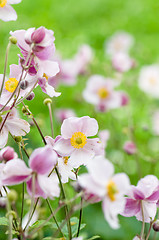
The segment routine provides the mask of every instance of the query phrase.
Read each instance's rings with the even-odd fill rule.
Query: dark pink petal
[[[31,168],[33,171],[38,173],[39,174],[45,174],[49,173],[56,164],[57,162],[57,155],[55,151],[50,148],[52,147],[46,146],[45,147],[39,148],[35,150],[34,151],[31,155],[30,157],[29,164]]]
[[[124,211],[121,215],[125,216],[126,217],[131,217],[136,215],[140,210],[140,201],[138,201],[131,199],[127,198],[126,201],[126,203]]]
[[[134,197],[136,200],[141,200],[145,199],[145,197],[143,193],[135,187],[132,188]]]
[[[38,44],[39,43],[44,39],[45,35],[45,28],[43,27],[41,27],[39,28],[32,33],[31,39],[34,43]]]
[[[151,201],[157,201],[159,198],[159,190],[158,190],[153,193],[152,194],[152,195],[147,198],[146,199],[146,200]]]

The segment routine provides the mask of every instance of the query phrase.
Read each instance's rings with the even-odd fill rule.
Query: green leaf
[[[0,217],[0,225],[7,226],[8,226],[9,222],[8,224],[8,219],[5,217]]]
[[[37,221],[30,226],[29,229],[30,230],[32,230],[39,227],[43,224],[44,224],[45,220],[39,220]],[[42,227],[52,225],[52,223],[50,222],[46,222],[44,226]]]
[[[101,237],[97,235],[95,236],[94,236],[88,239],[89,240],[99,239]]]
[[[72,234],[73,237],[75,237],[77,233],[79,220],[77,217],[72,217],[70,220],[71,224]],[[62,229],[63,234],[66,236],[68,236],[68,232],[67,225],[66,223],[65,225]],[[87,225],[85,224],[81,224],[80,229],[81,230]]]

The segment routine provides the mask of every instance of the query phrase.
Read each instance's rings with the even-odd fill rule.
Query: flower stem
[[[53,119],[52,112],[51,103],[49,103],[47,104],[49,111],[50,118],[51,128],[52,138],[54,138],[54,134],[53,123]]]
[[[150,234],[153,222],[152,220],[150,223],[150,225],[146,239],[147,240],[149,239]]]
[[[145,227],[145,222],[144,217],[143,204],[141,199],[141,204],[142,218],[142,225],[141,234],[140,235],[141,239],[143,239]]]
[[[83,197],[81,197],[81,206],[80,210],[79,221],[77,233],[76,237],[80,236],[79,235],[81,225],[82,217],[83,207],[82,209],[83,201]]]
[[[29,224],[33,216],[37,206],[39,199],[38,197],[37,199],[34,206],[33,210],[31,214],[25,227],[24,226],[24,231],[25,231]]]

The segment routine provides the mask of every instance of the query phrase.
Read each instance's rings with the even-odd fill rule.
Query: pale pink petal
[[[6,126],[8,130],[12,135],[19,136],[25,136],[27,132],[28,133],[30,131],[30,127],[29,123],[22,119],[16,118],[12,118],[14,119],[8,119],[6,122]]]
[[[40,61],[39,64],[39,69],[40,67],[39,71],[42,75],[43,76],[44,72],[47,76],[52,77],[54,76],[60,71],[58,63],[53,61]]]
[[[69,160],[70,164],[75,168],[77,168],[81,165],[87,165],[92,158],[94,157],[95,153],[93,151],[89,151],[84,149],[75,149],[71,154]]]
[[[70,139],[64,139],[62,138],[58,140],[54,145],[53,149],[56,151],[57,151],[58,154],[62,156],[71,156],[69,155],[73,152],[74,148],[71,144]]]
[[[7,144],[8,138],[8,131],[6,127],[4,126],[0,133],[0,148],[2,148]]]
[[[156,176],[152,175],[147,175],[138,182],[137,187],[145,196],[147,198],[156,190],[159,185],[159,182]]]
[[[15,10],[9,5],[8,4],[2,8],[0,8],[0,19],[2,19],[4,21],[13,21],[11,20],[15,21],[17,19],[17,15]]]
[[[128,176],[124,173],[117,173],[119,174],[115,174],[112,178],[112,181],[114,181],[116,185],[118,190],[120,193],[121,194],[126,194],[127,192],[130,188],[130,181]]]
[[[47,196],[41,188],[37,179],[37,178],[36,176],[35,183],[34,196],[35,198],[42,197],[45,199],[47,198]],[[32,196],[33,193],[31,192],[33,191],[32,182],[33,181],[32,178],[28,180],[27,183],[27,190],[30,196]]]
[[[82,125],[81,129],[81,133],[82,132],[87,136],[93,136],[97,134],[98,130],[98,124],[96,120],[96,119],[88,117],[89,116],[85,116],[81,118]]]
[[[28,179],[28,178],[31,174],[32,170],[27,167],[24,161],[23,161],[19,159],[16,159],[8,161],[3,169],[3,175],[2,173],[3,183],[5,185],[13,185],[18,184]]]
[[[19,81],[22,70],[21,66],[19,65],[14,64],[10,65],[10,76],[8,77],[12,78],[15,78]]]
[[[144,216],[144,221],[147,222],[151,222],[149,221],[154,220],[157,210],[157,206],[156,203],[146,202],[147,201],[142,201],[143,207]],[[137,215],[136,213],[136,218],[140,221],[142,221],[143,219],[142,215],[142,211],[140,211]]]
[[[17,4],[21,2],[23,0],[7,0],[7,3],[10,4]]]
[[[56,164],[57,162],[57,155],[54,150],[53,150],[48,146],[44,146],[46,147],[38,148],[35,150],[33,152],[30,157],[29,162],[29,166],[30,164],[31,169],[39,174],[46,174],[50,172]]]
[[[20,48],[28,52],[29,52],[30,48],[30,46],[25,42],[24,38],[26,31],[24,30],[18,30],[13,32],[11,31],[10,33],[11,35],[17,38],[17,43]]]

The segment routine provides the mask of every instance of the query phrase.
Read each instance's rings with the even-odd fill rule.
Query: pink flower
[[[61,127],[61,139],[60,139],[56,142],[54,146],[54,150],[57,151],[58,154],[62,156],[70,156],[69,161],[69,162],[72,166],[73,167],[77,168],[81,165],[86,165],[89,161],[89,160],[93,158],[95,154],[95,147],[98,141],[98,139],[90,139],[87,137],[96,135],[98,130],[98,124],[96,120],[87,116],[85,116],[80,118],[74,117],[70,117],[72,118],[65,119]]]
[[[17,20],[17,15],[15,11],[10,5],[11,4],[17,4],[21,2],[21,0],[3,0],[1,1],[0,2],[0,19],[1,19],[6,22],[6,21],[10,21],[14,20],[13,21]]]
[[[61,108],[62,109],[57,109],[55,113],[56,117],[58,121],[62,122],[66,119],[71,117],[75,117],[76,116],[75,112],[71,109],[67,109]]]
[[[86,101],[90,103],[95,105],[99,111],[104,112],[110,109],[112,109],[120,107],[122,104],[122,96],[121,92],[117,91],[114,90],[114,89],[118,84],[115,80],[107,78],[102,77],[104,76],[97,75],[93,75],[88,79],[86,88],[83,93],[83,96]]]
[[[5,105],[8,100],[11,96],[17,87],[18,84],[22,73],[22,69],[20,65],[17,65],[13,64],[11,65],[10,66],[10,73],[9,78],[5,78],[5,81],[3,91],[0,99],[0,103],[1,105]],[[26,80],[28,85],[26,89],[24,91],[21,87],[20,90],[19,97],[18,99],[22,98],[20,97],[25,97],[30,91],[32,87],[33,87],[36,80],[36,78],[35,77],[31,77],[28,73],[26,76]],[[14,97],[8,104],[7,106],[12,104],[14,100]],[[3,75],[3,74],[0,74],[0,80],[2,83]],[[19,92],[19,88],[18,88],[15,94],[16,94]]]
[[[125,143],[123,147],[124,151],[128,154],[131,155],[136,153],[137,151],[135,143],[131,142],[132,141],[129,141],[125,142]]]
[[[58,165],[57,167],[61,176],[61,180],[63,184],[64,183],[68,182],[69,178],[73,180],[76,180],[76,176],[74,172],[74,170],[69,161],[69,158],[67,157],[63,157],[61,158],[62,157],[58,158]]]
[[[0,161],[5,161],[6,162],[12,159],[17,158],[18,158],[18,155],[17,154],[12,147],[8,146],[6,147],[1,150],[0,151]]]
[[[0,133],[0,148],[3,148],[7,143],[8,139],[8,135],[9,131],[13,136],[24,136],[30,131],[30,127],[29,123],[22,119],[21,119],[18,117],[16,109],[14,108],[9,114],[9,115],[4,125],[1,132]],[[0,123],[0,128],[5,116],[6,115],[1,115],[2,119]],[[4,110],[9,110],[9,108],[5,108]]]
[[[139,86],[140,89],[151,96],[155,98],[159,98],[159,65],[155,64],[152,65],[146,66],[145,66],[141,68],[138,82]]]
[[[51,175],[49,178],[48,175],[52,169],[53,169],[57,162],[57,154],[48,146],[44,146],[46,147],[39,148],[33,151],[31,155],[29,160],[29,164],[30,168],[28,168],[22,160],[18,159],[16,159],[8,161],[3,169],[3,179],[2,181],[4,185],[13,185],[18,184],[24,181],[27,181],[27,189],[30,195],[32,195],[32,191],[33,173],[35,177],[35,198],[42,196],[44,198],[50,197],[51,198],[58,196],[60,192],[56,175]]]
[[[136,187],[131,185],[131,189],[128,193],[128,197],[126,199],[126,203],[124,211],[123,211],[122,215],[126,217],[136,216],[136,217],[139,221],[143,221],[142,212],[142,208],[143,210],[144,216],[144,220],[145,222],[149,222],[155,218],[156,213],[157,209],[157,205],[156,205],[159,198],[159,183],[158,178],[152,175],[147,175],[139,181]]]
[[[94,195],[99,197],[102,201],[102,207],[104,214],[105,218],[108,222],[112,228],[118,228],[119,226],[117,215],[123,212],[126,200],[124,197],[129,187],[129,180],[128,176],[124,173],[119,173],[114,175],[114,168],[112,164],[112,163],[107,160],[102,156],[97,156],[89,163],[87,167],[89,173],[84,174],[80,175],[78,181],[81,186],[85,189],[86,193],[94,194]]]
[[[134,60],[130,58],[128,54],[122,53],[118,53],[114,55],[112,59],[112,65],[117,71],[121,72],[125,72],[129,71],[132,67],[133,69],[134,64]]]
[[[128,53],[130,49],[134,43],[134,39],[133,36],[128,33],[123,31],[118,31],[120,32],[117,32],[109,38],[107,42],[106,43],[106,53],[111,56],[113,56],[118,53],[122,52],[123,53]]]
[[[107,145],[107,141],[109,140],[110,134],[109,130],[101,130],[100,132],[99,130],[98,137],[99,135],[99,140],[98,145],[96,151],[96,155],[101,155],[105,156],[106,154],[105,149]]]

